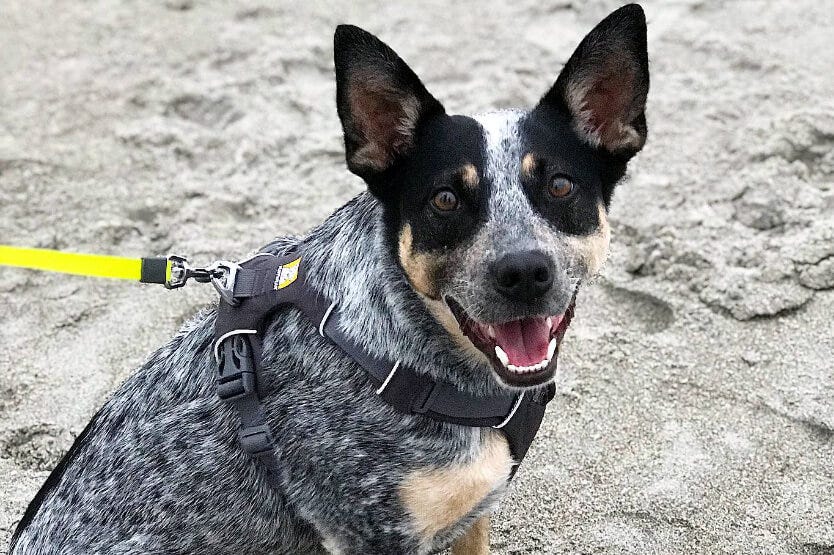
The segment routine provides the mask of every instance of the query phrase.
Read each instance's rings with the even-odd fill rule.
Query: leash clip
[[[207,283],[213,279],[214,275],[217,271],[214,267],[217,263],[213,264],[207,268],[195,267],[189,265],[188,260],[184,257],[176,255],[169,255],[167,259],[170,263],[170,277],[164,284],[166,288],[173,289],[183,287],[190,278],[200,283]]]
[[[192,269],[190,267],[186,258],[178,255],[169,255],[168,260],[170,263],[170,276],[163,285],[168,289],[173,289],[183,287],[191,276]]]
[[[171,255],[167,257],[170,264],[170,277],[164,284],[167,289],[174,289],[184,287],[190,278],[199,283],[212,283],[224,301],[233,307],[239,303],[234,298],[234,286],[237,273],[240,268],[238,264],[223,260],[215,262],[206,267],[192,267],[184,256]]]

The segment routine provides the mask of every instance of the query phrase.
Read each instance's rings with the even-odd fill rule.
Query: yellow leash
[[[172,261],[167,258],[128,258],[115,256],[69,253],[46,249],[23,248],[0,245],[0,266],[8,266],[86,276],[122,279],[150,283],[169,284],[171,279]]]

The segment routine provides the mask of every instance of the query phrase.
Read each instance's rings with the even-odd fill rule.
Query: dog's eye
[[[449,189],[442,189],[436,193],[432,199],[433,206],[437,209],[445,212],[455,210],[458,206],[459,203],[457,197],[454,192]]]
[[[555,198],[565,198],[573,192],[574,186],[572,182],[567,178],[560,175],[552,177],[548,185],[548,193]]]

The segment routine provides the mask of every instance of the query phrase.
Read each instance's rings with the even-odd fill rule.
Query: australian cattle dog
[[[505,110],[471,116],[450,115],[392,48],[364,30],[343,24],[335,30],[336,102],[344,133],[347,168],[366,182],[368,188],[304,236],[279,238],[268,247],[273,254],[303,250],[307,285],[338,303],[340,330],[367,353],[396,361],[473,396],[539,391],[553,382],[559,349],[580,287],[599,271],[607,255],[610,231],[607,215],[614,190],[630,159],[644,146],[647,130],[644,111],[649,84],[645,16],[639,5],[624,6],[607,17],[583,39],[551,87],[532,110]],[[488,554],[489,517],[506,491],[516,462],[500,428],[460,425],[398,410],[385,401],[357,361],[323,336],[299,310],[286,307],[273,315],[263,335],[263,404],[279,469],[276,485],[267,481],[259,465],[239,447],[240,416],[218,397],[212,346],[216,309],[202,311],[128,379],[101,408],[48,479],[17,527],[10,550],[14,554],[271,554],[286,553],[425,554],[451,547],[455,554]]]

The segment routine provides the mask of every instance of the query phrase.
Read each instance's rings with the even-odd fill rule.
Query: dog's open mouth
[[[575,296],[565,313],[559,315],[530,317],[499,323],[479,322],[469,316],[460,304],[450,297],[446,297],[446,301],[462,330],[467,337],[492,363],[500,378],[509,385],[524,387],[539,385],[548,381],[553,377],[557,366],[558,349],[573,316],[575,301]]]

